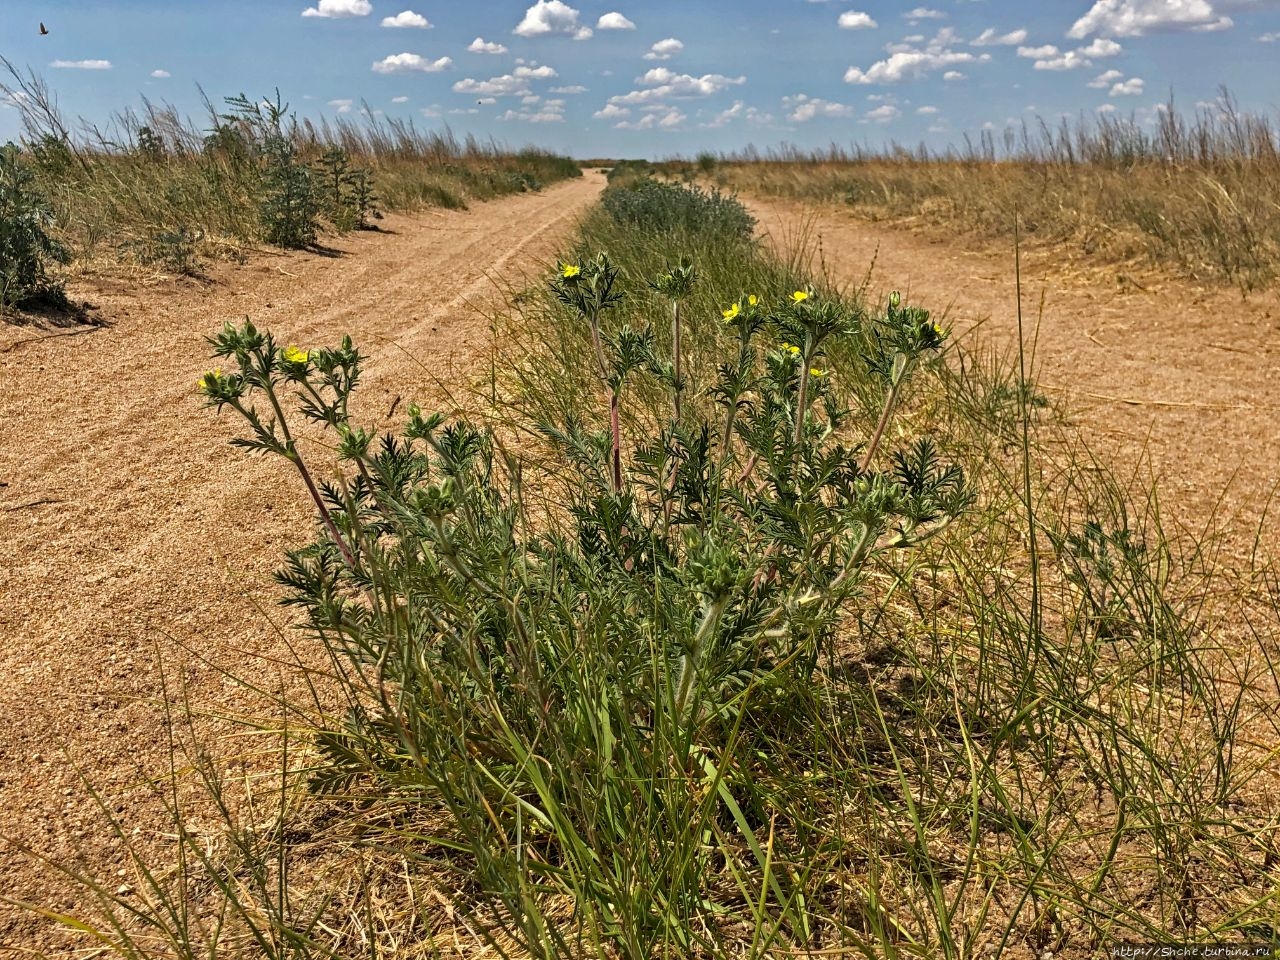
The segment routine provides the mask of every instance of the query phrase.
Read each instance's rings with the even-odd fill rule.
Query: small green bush
[[[202,238],[200,233],[183,226],[175,230],[158,231],[131,245],[134,258],[141,264],[160,268],[179,275],[194,276],[200,272],[200,260],[196,248]]]
[[[373,175],[366,169],[352,166],[350,155],[344,148],[335,146],[327,150],[320,158],[317,175],[328,219],[340,231],[370,229],[370,218],[381,219],[382,213],[377,207],[377,198],[374,192]]]
[[[47,268],[50,263],[66,263],[71,257],[66,247],[48,235],[46,228],[52,223],[53,215],[47,200],[34,188],[34,174],[23,165],[19,148],[10,142],[0,149],[0,308],[28,305],[41,299],[66,303],[62,286],[49,278]]]
[[[612,188],[606,191],[602,201],[605,211],[619,224],[633,224],[649,231],[706,231],[743,240],[750,239],[756,222],[740,202],[715,190],[707,192],[697,187],[662,182],[649,178],[644,178],[625,188]]]

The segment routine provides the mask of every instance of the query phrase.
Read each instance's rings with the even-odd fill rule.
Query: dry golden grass
[[[192,272],[200,259],[238,258],[264,240],[261,213],[263,194],[263,132],[238,111],[233,100],[217,104],[207,100],[204,120],[191,120],[169,105],[144,102],[142,109],[116,112],[103,127],[80,122],[77,129],[60,113],[53,93],[36,73],[21,71],[0,56],[0,94],[21,113],[23,158],[35,174],[37,186],[53,207],[55,235],[69,244],[80,264],[103,259],[161,265],[173,272]],[[297,121],[285,106],[281,130],[296,151],[296,164],[313,172],[318,193],[328,189],[322,167],[325,157],[339,150],[346,169],[367,173],[372,191],[370,210],[411,211],[432,207],[463,209],[471,202],[535,189],[581,173],[576,161],[531,147],[516,151],[492,141],[459,140],[449,131],[421,131],[410,122],[381,119],[365,104],[355,119],[339,118],[336,123]],[[352,225],[332,222],[325,225],[344,230]],[[335,221],[322,207],[322,218]]]
[[[876,153],[836,148],[807,154],[789,149],[762,155],[753,151],[719,160],[703,156],[697,166],[723,186],[749,194],[844,204],[861,217],[911,222],[944,229],[948,234],[991,239],[1011,236],[1017,219],[1028,242],[1060,245],[1065,252],[1114,261],[1147,258],[1193,279],[1228,282],[1248,291],[1270,285],[1280,273],[1280,136],[1269,118],[1240,113],[1225,92],[1217,109],[1186,118],[1169,107],[1159,113],[1154,129],[1106,116],[1057,128],[1007,130],[1000,149],[990,134],[963,150],[942,154],[894,149]]]

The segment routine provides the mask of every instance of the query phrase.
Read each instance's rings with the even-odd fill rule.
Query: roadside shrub
[[[636,225],[647,230],[668,232],[677,230],[694,231],[704,230],[746,240],[750,239],[756,223],[740,202],[715,190],[707,192],[697,187],[661,182],[647,177],[632,185],[608,190],[602,200],[603,207],[616,223]]]
[[[277,92],[275,100],[249,101],[243,94],[226,100],[231,111],[222,118],[229,123],[243,125],[252,132],[251,144],[258,160],[258,210],[263,240],[283,248],[303,248],[315,243],[318,230],[321,202],[314,172],[299,156],[295,139],[283,128],[288,109]]]
[[[49,203],[35,187],[33,173],[24,166],[19,149],[13,143],[0,147],[0,308],[21,306],[42,300],[66,303],[62,285],[49,279],[47,268],[50,263],[66,263],[70,257],[68,249],[45,232],[54,219]]]

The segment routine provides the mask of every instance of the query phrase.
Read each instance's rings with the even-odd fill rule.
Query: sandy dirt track
[[[462,384],[489,341],[481,307],[496,296],[493,278],[514,282],[552,257],[604,184],[594,172],[582,179],[456,211],[387,217],[381,233],[341,236],[337,258],[305,254],[256,256],[247,266],[218,268],[211,284],[101,280],[79,284],[69,292],[93,301],[109,325],[93,332],[31,342],[42,330],[0,325],[0,532],[5,542],[0,589],[0,835],[60,860],[83,854],[112,888],[134,881],[71,764],[85,768],[130,830],[142,837],[164,829],[139,786],[141,771],[158,776],[166,767],[157,652],[173,680],[189,683],[192,701],[218,714],[239,710],[238,691],[213,668],[182,652],[185,646],[229,665],[256,655],[285,656],[283,644],[259,606],[283,624],[269,575],[288,548],[309,539],[311,514],[299,481],[282,462],[249,456],[227,445],[242,425],[202,409],[194,382],[211,365],[204,336],[247,316],[284,344],[327,345],[349,332],[367,357],[358,418],[381,423],[398,396],[397,423],[414,398],[430,399],[432,375]],[[0,844],[0,895],[75,910],[76,898],[50,869]],[[0,906],[0,955],[53,955],[65,941],[44,922]]]
[[[1280,552],[1280,521],[1266,503],[1280,479],[1280,298],[1275,291],[1243,298],[1232,288],[1202,289],[1141,266],[1085,267],[1059,251],[1030,245],[1023,258],[1023,311],[1028,340],[1038,330],[1033,378],[1039,390],[1060,401],[1087,444],[1121,476],[1144,486],[1153,474],[1160,482],[1162,513],[1172,534],[1180,523],[1197,535],[1214,516],[1225,534],[1224,556],[1240,563],[1253,549],[1255,536],[1272,553]],[[899,288],[912,302],[931,309],[970,344],[984,341],[1008,352],[1018,349],[1014,252],[930,233],[863,221],[838,206],[819,208],[793,202],[745,200],[767,238],[776,248],[793,248],[804,234],[813,245],[821,241],[821,257],[834,280],[856,288],[874,262],[869,289],[874,293]]]

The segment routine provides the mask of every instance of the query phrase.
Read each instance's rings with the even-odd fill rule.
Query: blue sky
[[[1171,93],[1181,109],[1209,108],[1224,84],[1245,109],[1276,115],[1280,101],[1280,0],[926,0],[922,5],[864,0],[748,0],[688,3],[665,0],[221,0],[0,0],[0,54],[21,69],[32,68],[45,77],[67,116],[102,124],[113,111],[140,104],[142,97],[170,103],[204,122],[198,86],[214,99],[241,92],[257,97],[278,88],[299,114],[311,117],[358,116],[363,101],[373,111],[512,144],[535,143],[579,156],[663,156],[746,146],[917,143],[938,147],[1027,118],[1111,112],[1146,123]],[[0,141],[19,134],[17,111],[0,104]]]

